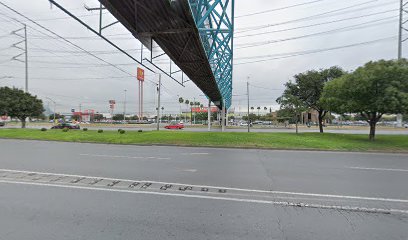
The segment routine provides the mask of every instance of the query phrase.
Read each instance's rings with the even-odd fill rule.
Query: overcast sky
[[[370,60],[397,58],[398,13],[399,0],[236,0],[235,38],[233,92],[233,109],[243,111],[246,107],[246,81],[250,80],[251,106],[272,107],[277,108],[275,100],[282,93],[284,83],[290,80],[294,74],[313,69],[325,68],[336,65],[350,71]],[[137,81],[125,73],[89,55],[27,21],[28,27],[29,57],[29,91],[43,99],[46,106],[49,101],[46,96],[57,102],[57,112],[69,112],[71,108],[78,110],[80,103],[83,109],[94,109],[99,112],[108,112],[108,99],[116,99],[116,113],[123,112],[124,90],[127,89],[127,112],[137,113]],[[119,64],[120,68],[131,74],[136,74],[137,65],[124,55],[94,35],[55,7],[51,9],[48,0],[0,0],[2,2],[110,63]],[[9,46],[22,40],[9,32],[21,28],[21,24],[11,18],[26,22],[24,19],[0,5],[0,86],[9,86],[24,87],[24,63],[9,60],[14,56],[20,54],[21,50]],[[162,101],[166,113],[175,113],[179,111],[178,97],[206,102],[202,92],[191,82],[186,83],[186,87],[182,87],[169,78],[164,77]],[[131,36],[123,26],[116,25],[103,32],[114,42],[136,57],[140,57],[140,43]],[[98,25],[98,12],[89,12],[84,9],[84,4],[93,7],[98,6],[99,2],[95,0],[59,0],[58,2],[96,29]],[[156,102],[155,85],[157,79],[153,74],[146,72],[145,93],[145,110],[147,114],[154,112]],[[115,20],[108,14],[104,14],[104,23],[108,24]],[[168,67],[168,58],[164,57],[159,60]]]

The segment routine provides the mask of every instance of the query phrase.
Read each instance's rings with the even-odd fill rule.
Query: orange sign
[[[144,81],[144,70],[141,68],[137,68],[137,80],[142,81]]]

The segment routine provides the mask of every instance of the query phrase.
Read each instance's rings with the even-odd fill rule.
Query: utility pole
[[[161,74],[159,74],[158,86],[157,87],[158,97],[157,114],[157,131],[161,130],[160,129],[160,120],[159,122],[160,116],[160,102],[161,86]]]
[[[25,64],[25,92],[28,93],[28,43],[27,32],[27,28],[26,24],[23,24],[23,28],[13,31],[12,34],[13,34],[23,39],[23,40],[12,45],[14,47],[23,51],[25,51],[11,58],[13,59],[10,60],[15,60],[20,62],[24,62]],[[23,61],[18,58],[24,54],[25,56],[25,60]],[[17,46],[22,43],[23,43],[24,41],[24,48]],[[17,33],[21,31],[24,31],[24,35],[19,35],[21,34]]]
[[[402,58],[403,47],[403,43],[408,40],[408,38],[404,39],[403,38],[403,33],[404,31],[408,31],[408,29],[404,27],[404,24],[408,22],[408,20],[404,22],[404,13],[408,13],[408,11],[404,9],[408,3],[408,0],[406,3],[405,0],[400,0],[400,8],[399,25],[398,44],[398,60],[401,60]],[[398,114],[397,117],[397,125],[398,127],[402,127],[402,123],[403,119],[402,114]]]
[[[247,112],[248,120],[247,118],[248,130],[248,134],[250,131],[250,104],[249,89],[249,81],[247,83],[247,102],[248,106],[247,108]],[[248,79],[249,80],[249,76]]]
[[[404,28],[403,24],[404,24],[403,20],[404,14],[404,0],[400,0],[400,5],[399,26],[398,43],[398,59],[399,61],[402,57],[402,45],[404,41],[402,37]]]
[[[82,121],[82,105],[80,102],[79,106],[80,120],[81,123]]]
[[[194,111],[193,115],[194,113],[194,126],[196,123],[196,114]],[[193,106],[196,106],[195,96],[194,98],[194,102]]]
[[[209,97],[208,99],[208,112],[207,110],[208,114],[208,132],[211,132],[211,101]]]
[[[127,91],[125,88],[124,93],[124,111],[123,116],[124,114],[124,119],[122,120],[126,121],[126,106],[127,96],[126,95]]]

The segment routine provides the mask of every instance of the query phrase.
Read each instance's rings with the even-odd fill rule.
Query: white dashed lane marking
[[[108,158],[116,158],[133,159],[153,159],[164,160],[168,160],[172,158],[166,157],[156,157],[150,156],[146,157],[138,156],[129,156],[113,155],[95,154],[78,154],[81,156],[95,157]]]
[[[349,169],[362,170],[380,171],[385,171],[402,172],[407,172],[408,174],[408,169],[401,169],[385,168],[374,168],[358,167],[349,167]]]

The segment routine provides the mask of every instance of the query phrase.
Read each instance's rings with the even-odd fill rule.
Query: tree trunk
[[[299,131],[298,130],[299,116],[300,115],[296,114],[295,119],[296,133],[297,135]]]
[[[318,117],[319,123],[319,127],[320,133],[323,133],[324,132],[323,127],[323,112],[319,111],[318,113],[319,113]]]
[[[376,123],[376,121],[371,120],[370,123],[370,130],[369,139],[370,141],[374,141],[375,139]]]
[[[21,121],[21,128],[26,128],[26,118],[25,117],[20,119]]]
[[[296,134],[298,134],[298,122],[296,122]]]

